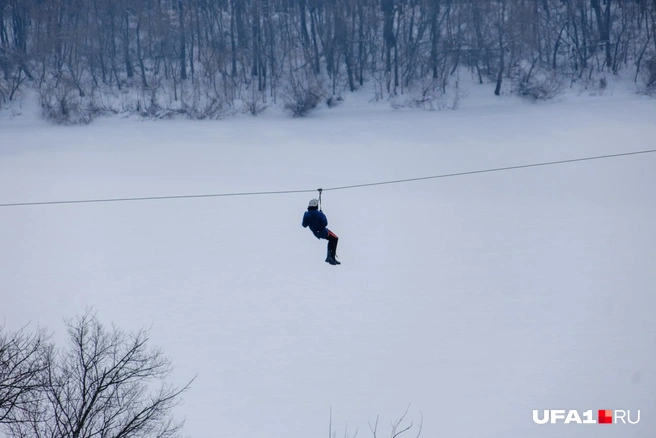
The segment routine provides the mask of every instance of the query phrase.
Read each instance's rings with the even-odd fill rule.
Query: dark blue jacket
[[[303,219],[302,226],[305,227],[309,227],[315,236],[319,239],[327,239],[328,235],[328,231],[326,227],[329,224],[326,217],[321,210],[312,209],[305,212]]]

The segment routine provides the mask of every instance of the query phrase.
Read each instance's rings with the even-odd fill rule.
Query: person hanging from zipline
[[[305,228],[309,227],[317,239],[324,239],[328,240],[327,249],[327,257],[325,261],[332,265],[337,265],[341,264],[336,258],[336,253],[338,238],[334,233],[327,228],[328,222],[327,218],[320,208],[321,189],[319,189],[319,199],[310,199],[307,210],[304,214],[303,218],[302,225]]]

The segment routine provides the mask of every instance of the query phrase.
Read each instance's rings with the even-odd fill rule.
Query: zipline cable
[[[312,189],[294,190],[247,192],[203,194],[159,196],[120,198],[92,199],[31,202],[10,203],[0,204],[0,207],[11,207],[45,205],[117,202],[140,201],[175,199],[207,198],[214,197],[259,196],[286,194],[309,193],[319,191],[321,196],[321,191],[333,191],[403,183],[426,180],[478,174],[554,165],[595,160],[606,159],[652,153],[656,153],[656,149],[646,150],[588,157],[555,161],[528,164],[452,173],[421,177],[342,186],[320,189]]]
[[[350,189],[373,186],[392,184],[402,183],[425,180],[460,176],[503,171],[544,166],[548,166],[567,163],[587,161],[635,155],[642,154],[655,153],[656,149],[651,150],[647,150],[624,153],[606,155],[555,161],[529,164],[487,169],[454,173],[444,174],[432,176],[413,178],[371,183],[350,185],[323,189],[325,191],[341,190]]]

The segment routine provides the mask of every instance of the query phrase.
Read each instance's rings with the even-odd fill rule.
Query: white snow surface
[[[6,328],[48,326],[57,341],[64,340],[64,320],[92,306],[102,321],[130,331],[150,326],[152,343],[161,347],[176,365],[172,381],[180,385],[199,374],[175,415],[186,420],[185,434],[194,438],[301,438],[327,436],[330,412],[335,436],[372,436],[368,423],[380,416],[378,438],[389,436],[390,426],[409,407],[406,425],[414,420],[413,437],[423,413],[422,437],[653,437],[656,425],[656,154],[652,154],[323,193],[323,210],[339,240],[340,267],[324,263],[325,245],[300,224],[311,193],[303,194],[0,208],[0,315]],[[301,120],[272,111],[257,118],[244,116],[220,121],[141,121],[103,118],[86,127],[58,127],[25,115],[0,119],[0,203],[324,188],[648,149],[656,145],[656,101],[628,95],[567,99],[539,106],[512,99],[469,98],[458,111],[431,112],[400,110],[351,99],[334,109],[322,109]],[[626,409],[642,411],[639,425],[535,425],[532,420],[533,409]]]

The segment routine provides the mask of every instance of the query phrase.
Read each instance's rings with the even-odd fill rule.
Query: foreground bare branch
[[[10,423],[16,421],[21,415],[24,410],[29,408],[33,399],[38,398],[38,393],[42,385],[42,376],[48,365],[51,352],[51,347],[48,342],[48,337],[44,330],[38,330],[33,334],[29,334],[24,328],[15,333],[5,332],[0,326],[0,423]]]
[[[105,328],[91,312],[67,322],[68,345],[48,362],[41,396],[33,401],[27,410],[10,425],[10,433],[13,437],[30,438],[133,438],[169,438],[177,436],[183,424],[172,419],[171,412],[191,383],[179,388],[167,383],[166,378],[171,374],[171,363],[160,350],[148,346],[148,331],[144,329],[130,335],[114,327],[110,329]]]

